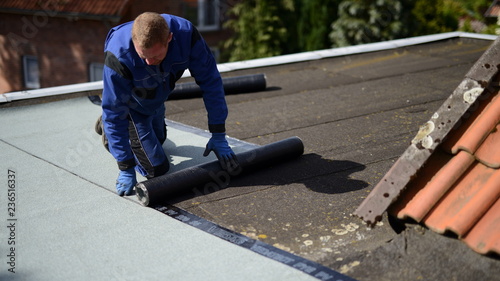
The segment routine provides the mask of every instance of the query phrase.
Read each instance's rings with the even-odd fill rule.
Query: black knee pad
[[[169,171],[170,165],[168,158],[165,162],[158,166],[153,167],[153,173],[148,174],[147,177],[149,179],[166,174]]]

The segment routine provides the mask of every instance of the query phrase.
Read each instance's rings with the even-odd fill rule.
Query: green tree
[[[229,11],[233,18],[227,22],[226,26],[234,31],[235,36],[223,43],[223,61],[234,61],[265,57],[336,47],[368,43],[422,35],[454,31],[458,29],[459,19],[466,19],[465,23],[459,30],[473,32],[472,21],[484,21],[484,13],[490,4],[491,0],[280,0],[276,1],[266,0],[245,0],[238,3]],[[495,23],[482,32],[494,33],[498,27]]]
[[[409,32],[407,20],[408,4],[400,0],[375,0],[371,1],[355,0],[346,0],[341,2],[339,6],[338,17],[331,26],[332,30],[330,34],[330,38],[334,47],[354,45],[395,39],[407,36]]]
[[[225,25],[235,31],[235,35],[224,43],[225,50],[230,54],[228,60],[234,61],[273,56],[282,54],[284,42],[287,42],[287,23],[283,20],[289,18],[294,8],[292,0],[270,1],[272,0],[250,0],[240,2],[231,9],[229,14],[235,17],[227,22]]]
[[[329,36],[331,23],[333,22],[337,15],[338,6],[341,0],[297,0],[295,5],[297,8],[297,20],[295,21],[297,26],[297,36],[295,37],[298,42],[299,51],[309,51],[321,49],[325,49],[330,47],[330,41]]]
[[[458,29],[458,17],[464,12],[461,10],[461,6],[458,2],[451,0],[417,0],[414,8],[412,11],[412,16],[414,20],[412,36],[440,33],[454,31]]]
[[[224,25],[234,31],[235,36],[224,43],[225,60],[233,61],[315,50],[329,48],[330,44],[329,38],[330,24],[336,18],[338,3],[342,0],[282,0],[278,1],[262,0],[241,1],[229,11],[233,18]]]
[[[494,1],[490,0],[458,0],[458,1],[461,5],[467,14],[473,18],[479,20],[483,20],[484,18],[484,14],[492,3]]]
[[[460,0],[460,17],[463,21],[463,24],[459,28],[460,31],[471,32],[475,32],[495,34],[495,29],[498,27],[493,19],[489,19],[489,20],[484,17],[484,14],[492,3],[492,0]]]

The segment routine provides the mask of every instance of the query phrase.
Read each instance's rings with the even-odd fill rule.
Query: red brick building
[[[228,31],[221,29],[227,9],[227,1],[217,0],[192,0],[162,1],[144,0],[140,1],[128,0],[88,0],[84,1],[68,0],[29,1],[25,0],[1,0],[0,8],[0,94],[8,92],[101,80],[103,61],[103,47],[105,38],[110,28],[124,22],[132,20],[143,11],[151,11],[173,14],[187,18],[196,25],[216,55],[221,42],[229,37]]]

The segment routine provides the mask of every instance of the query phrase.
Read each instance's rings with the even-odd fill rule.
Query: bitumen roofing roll
[[[226,95],[259,92],[267,89],[267,82],[265,74],[253,74],[249,75],[222,78],[223,87]],[[200,87],[194,82],[185,82],[176,84],[174,90],[168,95],[168,100],[175,100],[197,98],[202,97],[203,93]],[[90,95],[88,97],[91,102],[96,105],[101,106],[102,102],[100,95]]]
[[[297,137],[293,137],[262,146],[243,152],[236,154],[239,164],[239,168],[234,170],[223,170],[218,161],[214,161],[194,166],[170,173],[141,182],[136,185],[136,195],[143,206],[149,206],[162,201],[189,192],[193,192],[194,188],[204,187],[209,190],[218,190],[227,187],[231,178],[246,174],[256,170],[268,167],[272,165],[292,160],[302,155],[304,151],[304,146],[302,140]]]
[[[250,74],[252,75],[247,75],[232,77],[228,77],[222,78],[223,87],[226,94],[235,94],[257,92],[266,90],[267,85],[266,78],[265,74]],[[168,98],[170,100],[191,98],[200,97],[202,96],[202,91],[200,87],[194,82],[177,83],[174,89],[170,94]]]

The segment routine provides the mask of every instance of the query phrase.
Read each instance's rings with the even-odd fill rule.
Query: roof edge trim
[[[75,84],[60,86],[44,88],[42,89],[26,90],[1,94],[0,95],[0,103],[10,102],[12,101],[26,99],[54,96],[67,94],[85,92],[99,91],[103,89],[103,81],[97,81],[95,82],[90,82]]]
[[[24,9],[4,8],[0,8],[0,13],[12,14],[23,15],[33,15],[39,13],[44,13],[50,17],[72,19],[82,19],[89,20],[106,21],[117,22],[121,19],[121,15],[101,14],[95,14],[75,12],[67,12],[51,10],[28,10]],[[123,10],[122,6],[119,11]]]
[[[328,49],[300,53],[264,58],[235,62],[226,63],[218,65],[219,71],[222,72],[226,72],[243,69],[263,67],[282,64],[300,62],[349,55],[365,53],[392,49],[444,40],[454,38],[466,38],[488,40],[494,40],[498,37],[495,35],[477,34],[464,32],[450,32],[446,33],[437,34],[413,37],[373,43]],[[185,74],[183,77],[189,76],[189,74]]]
[[[494,40],[498,37],[494,35],[477,34],[464,32],[451,32],[445,33],[406,38],[367,44],[321,50],[285,55],[243,61],[218,64],[217,67],[221,73],[253,68],[272,66],[284,64],[316,60],[327,58],[387,50],[450,39],[455,38],[466,38],[486,40]],[[32,90],[26,90],[0,94],[0,103],[10,102],[16,100],[35,98],[90,91],[98,91],[104,88],[101,80],[96,82],[91,82]],[[182,77],[190,77],[191,75],[187,69]]]

